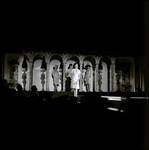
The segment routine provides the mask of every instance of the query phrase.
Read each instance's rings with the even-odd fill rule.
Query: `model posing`
[[[57,65],[53,67],[52,76],[53,80],[54,90],[56,92],[58,92],[59,81],[60,77],[59,76],[59,72],[57,71],[58,67]]]
[[[79,87],[80,74],[80,70],[78,69],[78,65],[76,62],[74,65],[74,69],[72,69],[72,73],[71,76],[72,74],[71,79],[71,88],[74,89],[74,97],[77,97],[77,94]]]
[[[72,91],[71,88],[71,80],[72,76],[71,78],[72,74],[73,65],[71,64],[70,63],[67,71],[66,74],[66,91]]]
[[[85,77],[84,78],[86,89],[87,92],[90,92],[91,82],[91,68],[90,67],[92,66],[88,65],[86,67]]]

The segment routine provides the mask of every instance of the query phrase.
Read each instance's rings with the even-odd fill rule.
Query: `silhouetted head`
[[[31,89],[33,91],[31,92],[36,92],[37,90],[37,88],[34,84]]]
[[[18,84],[17,85],[17,89],[18,91],[22,91],[22,85]]]
[[[2,90],[7,89],[8,83],[6,79],[1,79],[1,86]]]

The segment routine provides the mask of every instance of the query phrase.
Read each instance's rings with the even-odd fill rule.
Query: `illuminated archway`
[[[89,55],[90,56],[86,56],[83,61],[83,66],[84,68],[82,74],[83,72],[83,77],[85,74],[85,70],[86,72],[85,68],[87,64],[88,66],[88,63],[91,67],[91,85],[90,90],[91,92],[95,91],[95,58],[93,56]],[[85,93],[86,92],[86,88],[84,84],[84,81],[83,84],[82,89]]]
[[[44,55],[38,54],[40,55],[36,55],[33,59],[33,65],[34,63],[33,68],[33,85],[37,85],[36,86],[39,92],[40,91],[42,90],[41,76],[41,72],[42,74],[41,69],[42,61],[44,57]],[[44,89],[46,89],[46,84],[44,84]],[[45,83],[46,81],[46,76],[45,78]]]
[[[58,66],[58,70],[60,77],[59,82],[58,91],[62,91],[63,79],[62,81],[63,76],[62,72],[63,66],[62,61],[63,63],[62,58],[61,56],[57,54],[53,54],[50,59],[50,64],[49,68],[50,66],[49,71],[49,89],[50,91],[54,91],[53,79],[51,73],[52,75],[53,68],[56,64]]]
[[[101,74],[102,76],[102,81],[101,88],[103,92],[110,92],[110,69],[111,61],[109,57],[105,56],[103,56],[100,60],[101,65],[102,63],[103,69]]]

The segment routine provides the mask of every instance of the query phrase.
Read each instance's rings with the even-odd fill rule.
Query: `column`
[[[99,88],[99,92],[102,92],[101,86],[102,82],[102,74],[101,76],[102,70],[98,70],[98,82],[99,86],[98,86]]]
[[[83,63],[81,61],[80,64],[80,73],[81,71],[80,76],[80,80],[79,84],[80,88],[79,91],[82,92],[82,87],[83,89],[82,84],[82,67]]]
[[[96,72],[95,74],[96,71],[94,66],[92,70],[93,70],[93,92],[95,92],[96,85],[95,87],[96,84],[95,81],[95,76]]]
[[[110,92],[110,66],[107,66],[107,78],[108,88],[108,92]]]
[[[26,73],[27,69],[26,68],[22,68],[22,73],[23,71],[22,76],[23,82],[22,80],[23,85],[23,89],[25,92],[26,88],[26,81],[27,77]]]
[[[17,60],[13,59],[14,60],[9,61],[9,65],[10,71],[9,81],[10,83],[14,83],[14,85],[17,85],[18,81],[18,68],[19,62]]]
[[[42,74],[41,72],[41,79],[40,77],[42,86],[42,91],[44,91],[45,79],[45,73],[43,73],[47,70],[44,68],[41,69]]]
[[[65,84],[66,80],[66,76],[65,78],[66,70],[66,61],[64,61],[63,64],[63,69],[62,76],[63,82],[62,80],[63,84],[62,82],[63,87],[62,85],[62,91],[66,91],[66,85],[65,87],[66,82]]]
[[[98,92],[99,90],[98,77],[98,69],[99,63],[96,63],[95,68],[95,92]]]
[[[49,91],[49,75],[50,63],[47,63],[46,78],[46,91]]]
[[[31,88],[33,84],[33,62],[31,61],[29,61],[30,74],[29,75],[29,89],[31,92]]]
[[[111,71],[111,92],[112,92],[116,91],[114,89],[114,85],[115,81],[114,83],[115,70],[115,59],[113,58],[111,66],[110,65]]]
[[[116,73],[117,73],[116,78],[117,82],[116,83],[118,88],[116,89],[118,89],[117,92],[120,92],[120,70],[117,70]]]

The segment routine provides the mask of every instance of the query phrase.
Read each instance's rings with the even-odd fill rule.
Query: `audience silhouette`
[[[1,94],[3,100],[4,99],[7,97],[5,97],[7,92],[8,87],[8,83],[6,79],[1,79],[1,92],[2,96]]]
[[[42,99],[39,94],[37,90],[37,88],[34,84],[31,88],[30,99],[31,103],[36,105],[37,104],[41,104],[42,103]]]
[[[129,125],[130,121],[132,124],[132,117],[136,117],[136,121],[138,124],[138,116],[132,110],[132,108],[136,110],[135,107],[140,108],[140,101],[130,99],[131,93],[129,89],[125,91],[124,96],[126,99],[125,105],[120,109],[124,109],[126,113],[111,113],[106,111],[107,101],[99,99],[96,95],[93,100],[91,92],[84,100],[88,100],[88,105],[82,103],[82,105],[74,105],[70,104],[68,108],[68,104],[63,107],[56,105],[43,105],[43,99],[44,95],[37,91],[37,88],[34,84],[31,88],[31,91],[28,99],[25,95],[21,85],[19,84],[16,85],[12,83],[8,83],[6,79],[1,79],[1,102],[5,104],[3,108],[5,115],[3,122],[3,126],[7,128],[3,139],[9,141],[15,142],[15,141],[19,142],[19,143],[23,141],[28,142],[41,143],[45,144],[46,142],[51,144],[64,143],[69,143],[74,144],[75,139],[75,135],[79,135],[83,145],[90,142],[92,144],[96,138],[92,134],[95,130],[101,137],[105,136],[102,143],[103,147],[106,147],[106,136],[107,134],[108,137],[110,132],[114,136],[114,140],[108,139],[107,141],[112,141],[111,144],[116,138],[118,141],[120,135],[118,131],[116,133],[117,127],[124,127],[123,135],[127,135],[131,130]],[[119,145],[122,144],[125,139],[124,137]],[[136,93],[140,94],[142,92],[138,90]],[[127,140],[126,146],[129,145],[129,141]],[[92,122],[93,125],[89,125],[89,121]],[[93,140],[90,139],[89,132],[91,135]],[[108,130],[109,124],[110,122],[110,127]],[[92,98],[92,104],[90,101]],[[78,121],[80,125],[78,127]],[[86,130],[85,126],[87,127],[87,132]],[[136,124],[138,128],[139,125]],[[104,128],[106,129],[106,134]],[[49,104],[53,104],[52,102]],[[112,132],[111,126],[113,130]]]
[[[27,101],[27,99],[25,95],[22,90],[22,85],[18,84],[17,85],[17,89],[18,91],[16,93],[16,99],[18,103],[23,104]]]

